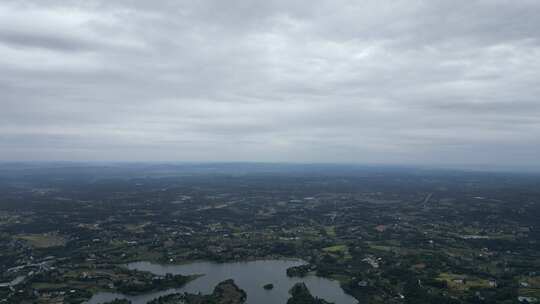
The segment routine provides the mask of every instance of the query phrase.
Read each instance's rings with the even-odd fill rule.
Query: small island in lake
[[[286,271],[287,276],[290,277],[305,277],[309,272],[313,270],[311,266],[308,264],[306,265],[302,265],[289,267]]]
[[[325,301],[326,300],[313,296],[310,292],[305,283],[296,283],[290,290],[291,298],[288,299],[287,304],[333,304],[333,303]]]
[[[130,301],[126,299],[116,299],[108,302],[102,303],[105,304],[131,304],[131,301]]]
[[[274,287],[274,285],[270,283],[269,284],[265,284],[263,287],[264,289],[269,290],[273,289]]]

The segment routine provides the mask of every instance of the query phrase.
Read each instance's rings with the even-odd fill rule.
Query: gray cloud
[[[537,162],[540,154],[540,25],[538,1],[293,1],[21,1],[0,2],[0,160],[144,160],[349,162],[454,165],[478,164],[500,166],[521,166]]]

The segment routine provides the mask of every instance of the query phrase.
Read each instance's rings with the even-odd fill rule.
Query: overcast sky
[[[1,0],[0,5],[0,160],[252,161],[333,162],[458,165],[539,166],[540,160],[540,0],[504,1],[379,1],[293,1],[240,1],[236,0],[194,1],[66,1],[19,1]]]

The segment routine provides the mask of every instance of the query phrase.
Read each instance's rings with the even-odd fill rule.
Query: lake
[[[181,288],[172,289],[135,296],[129,296],[117,293],[100,292],[96,294],[86,303],[91,304],[98,304],[118,298],[129,299],[134,304],[144,304],[157,297],[177,292],[181,292],[210,294],[218,283],[231,277],[239,287],[247,292],[247,304],[285,304],[289,296],[288,291],[296,282],[304,282],[315,296],[337,304],[354,304],[358,302],[344,292],[336,281],[309,275],[303,278],[289,278],[286,274],[286,268],[306,264],[299,260],[279,260],[264,260],[244,262],[223,263],[203,262],[196,262],[180,265],[163,265],[146,262],[137,262],[128,264],[127,268],[144,271],[148,271],[158,275],[163,275],[167,273],[188,275],[193,274],[202,274],[204,275],[190,282]],[[271,283],[275,286],[273,290],[264,290],[263,285]]]

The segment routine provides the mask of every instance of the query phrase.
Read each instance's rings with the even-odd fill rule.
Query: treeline
[[[166,274],[164,277],[160,277],[154,278],[149,281],[122,281],[114,282],[120,292],[127,294],[136,294],[143,293],[155,290],[160,290],[170,288],[175,288],[180,287],[184,285],[191,280],[190,276]]]

